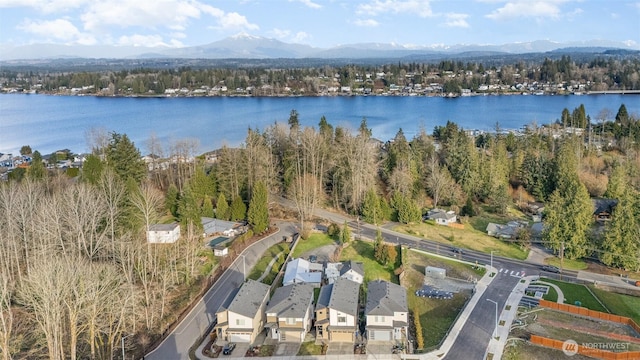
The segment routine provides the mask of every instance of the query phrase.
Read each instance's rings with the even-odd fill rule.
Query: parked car
[[[453,248],[452,250],[454,253],[461,254],[461,256],[464,252],[463,249],[459,248],[455,247],[457,248]]]
[[[543,267],[542,265],[542,270],[545,271],[555,273],[560,273],[561,271],[561,269],[555,266],[549,265],[544,265]]]
[[[236,345],[235,343],[227,343],[223,348],[223,354],[226,355],[230,355],[233,351],[235,349]]]

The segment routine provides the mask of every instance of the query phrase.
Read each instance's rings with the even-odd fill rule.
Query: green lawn
[[[370,242],[358,241],[353,241],[342,250],[340,261],[352,260],[363,263],[365,273],[364,282],[365,287],[368,282],[377,279],[389,281],[397,284],[399,283],[398,278],[394,273],[395,267],[390,265],[386,266],[382,265],[375,260],[374,255],[374,244]]]
[[[565,259],[563,261],[562,268],[570,270],[583,270],[587,269],[588,265],[584,261],[579,259],[575,260]],[[560,268],[560,259],[556,257],[551,257],[546,259],[545,258],[545,262],[550,265],[556,266],[556,267]]]
[[[541,278],[542,281],[556,284],[562,291],[565,298],[564,304],[575,305],[576,300],[580,302],[582,307],[597,311],[608,312],[589,291],[584,285],[574,284],[545,278]]]
[[[640,325],[640,297],[626,295],[608,292],[591,286],[589,287],[593,292],[605,305],[613,314],[624,316],[631,318],[638,324]]]
[[[316,355],[322,355],[322,351],[323,347],[322,345],[317,345],[313,342],[305,342],[303,343],[302,343],[298,352],[297,356]]]
[[[327,245],[336,244],[336,241],[330,237],[326,234],[320,233],[312,233],[308,239],[304,239],[300,238],[297,243],[292,256],[293,258],[297,258],[308,251]]]
[[[399,225],[393,229],[397,231],[440,242],[445,244],[487,253],[494,251],[498,251],[497,255],[499,256],[523,260],[527,258],[528,254],[528,250],[524,249],[518,244],[506,242],[487,235],[484,229],[481,231],[477,229],[471,224],[466,224],[464,229],[458,229],[446,226],[437,225],[423,222],[423,223],[404,225]]]
[[[280,253],[284,252],[280,259],[274,264],[271,270],[271,274],[265,278],[263,282],[267,283],[268,278],[272,275],[271,282],[272,282],[279,270],[285,258],[288,251],[288,244],[283,243],[279,243],[267,249],[263,256],[253,268],[248,276],[249,279],[257,280],[263,274],[271,260]]]
[[[556,290],[552,287],[549,287],[549,290],[547,294],[543,296],[543,299],[546,300],[554,302],[557,302],[558,298],[558,294]]]

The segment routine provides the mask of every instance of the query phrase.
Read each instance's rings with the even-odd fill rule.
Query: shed
[[[214,255],[217,256],[224,256],[228,255],[228,248],[224,246],[219,245],[215,245],[213,249],[214,251]]]
[[[431,278],[444,279],[446,278],[446,270],[442,268],[427,266],[425,269],[425,276],[427,276]]]

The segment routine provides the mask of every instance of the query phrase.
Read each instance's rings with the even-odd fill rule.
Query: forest
[[[385,143],[373,138],[365,118],[356,130],[333,126],[324,116],[315,128],[300,126],[298,110],[292,110],[287,123],[277,123],[264,129],[247,129],[246,139],[239,148],[224,147],[209,154],[195,154],[196,147],[188,138],[169,145],[151,137],[144,145],[153,156],[145,163],[137,146],[124,134],[95,130],[90,135],[92,152],[77,174],[48,169],[36,149],[30,168],[12,173],[9,181],[0,185],[0,242],[6,250],[0,253],[0,348],[3,359],[117,359],[122,337],[128,335],[127,350],[140,355],[173,323],[179,314],[215,277],[213,256],[203,246],[200,216],[247,222],[251,230],[233,245],[241,247],[270,227],[269,197],[284,196],[296,203],[295,217],[305,238],[313,220],[314,208],[325,207],[351,214],[370,224],[419,222],[426,211],[437,206],[459,212],[463,223],[479,213],[506,214],[524,209],[530,201],[545,203],[543,242],[569,259],[592,258],[611,267],[640,271],[640,118],[621,105],[614,117],[610,114],[586,115],[583,106],[562,112],[557,123],[546,126],[528,125],[521,135],[503,131],[497,123],[494,132],[472,136],[453,122],[435,128],[430,135],[424,128],[409,140],[400,128],[393,139]],[[151,224],[180,222],[182,238],[175,244],[156,245],[147,243],[146,230]],[[616,199],[611,221],[602,226],[594,222],[592,198]],[[517,241],[528,247],[529,237],[524,234]],[[227,266],[223,260],[215,269]]]

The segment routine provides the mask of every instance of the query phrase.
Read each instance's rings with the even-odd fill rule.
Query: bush
[[[328,226],[327,233],[328,235],[333,238],[336,239],[340,236],[341,232],[340,226],[334,223],[332,223]]]

